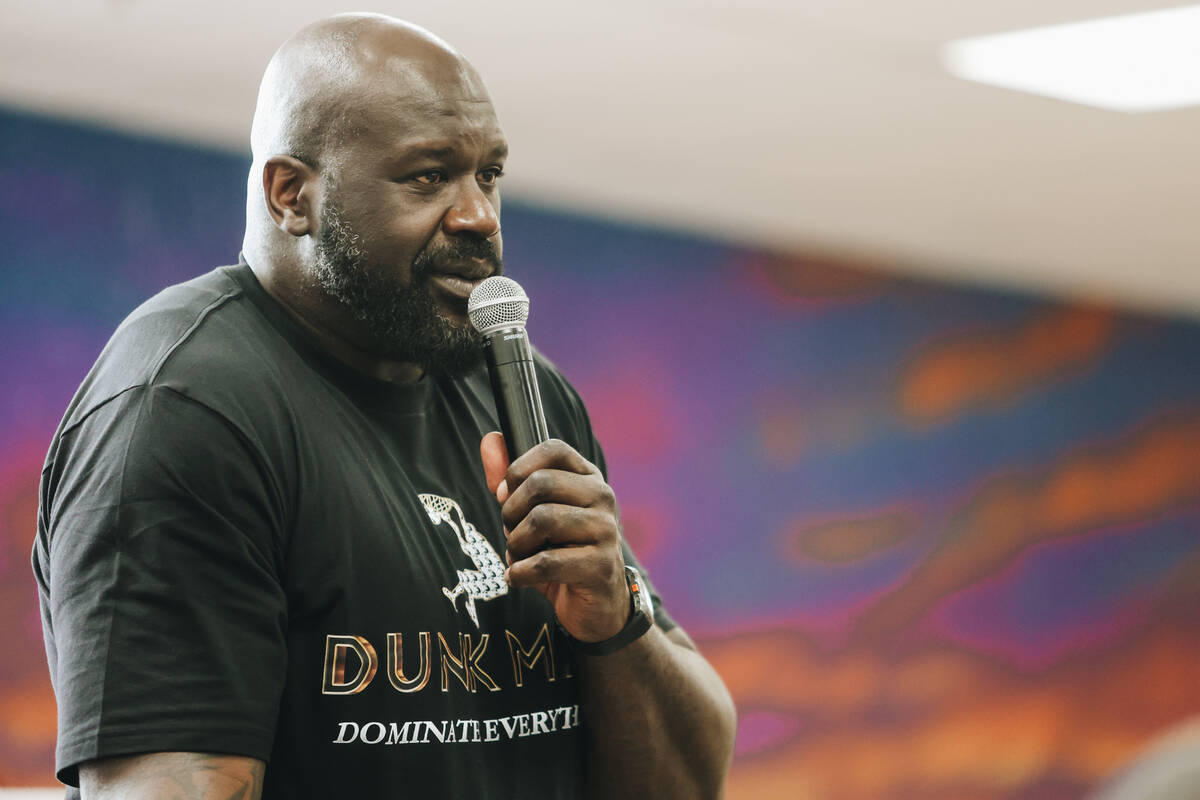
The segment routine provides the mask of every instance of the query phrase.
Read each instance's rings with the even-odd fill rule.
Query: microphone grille
[[[503,327],[524,327],[529,314],[529,299],[520,285],[513,280],[503,276],[492,276],[482,281],[473,289],[468,300],[468,315],[473,326],[481,333],[486,333],[493,329]]]

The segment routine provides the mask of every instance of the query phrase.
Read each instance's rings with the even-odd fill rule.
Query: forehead
[[[375,106],[361,117],[362,124],[346,143],[347,155],[375,160],[382,159],[390,161],[425,156],[442,159],[457,158],[479,159],[503,157],[507,152],[507,143],[490,102],[443,102],[423,102],[388,103]]]
[[[369,145],[389,150],[404,149],[416,143],[428,144],[440,141],[440,146],[481,150],[492,150],[504,145],[504,136],[490,98],[476,74],[467,65],[430,70],[428,64],[397,62],[380,71],[379,78],[368,85],[361,105],[364,139]]]

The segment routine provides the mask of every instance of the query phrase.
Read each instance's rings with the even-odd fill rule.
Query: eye
[[[426,185],[436,185],[445,181],[445,174],[439,170],[432,170],[418,174],[414,178],[417,182]]]
[[[479,178],[480,182],[489,185],[493,185],[505,174],[500,167],[490,167],[483,170],[479,174]]]

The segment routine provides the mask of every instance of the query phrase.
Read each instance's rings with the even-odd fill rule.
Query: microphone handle
[[[491,384],[510,462],[549,437],[536,378],[532,353],[526,331],[522,326],[497,330],[485,335],[483,344]]]

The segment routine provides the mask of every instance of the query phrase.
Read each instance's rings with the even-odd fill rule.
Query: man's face
[[[479,337],[467,321],[466,302],[471,289],[483,278],[502,272],[498,183],[507,149],[490,103],[460,88],[456,96],[409,96],[368,115],[368,125],[349,140],[326,170],[313,276],[325,293],[346,307],[365,328],[378,355],[394,360],[417,363],[426,369],[459,372],[480,361]]]

